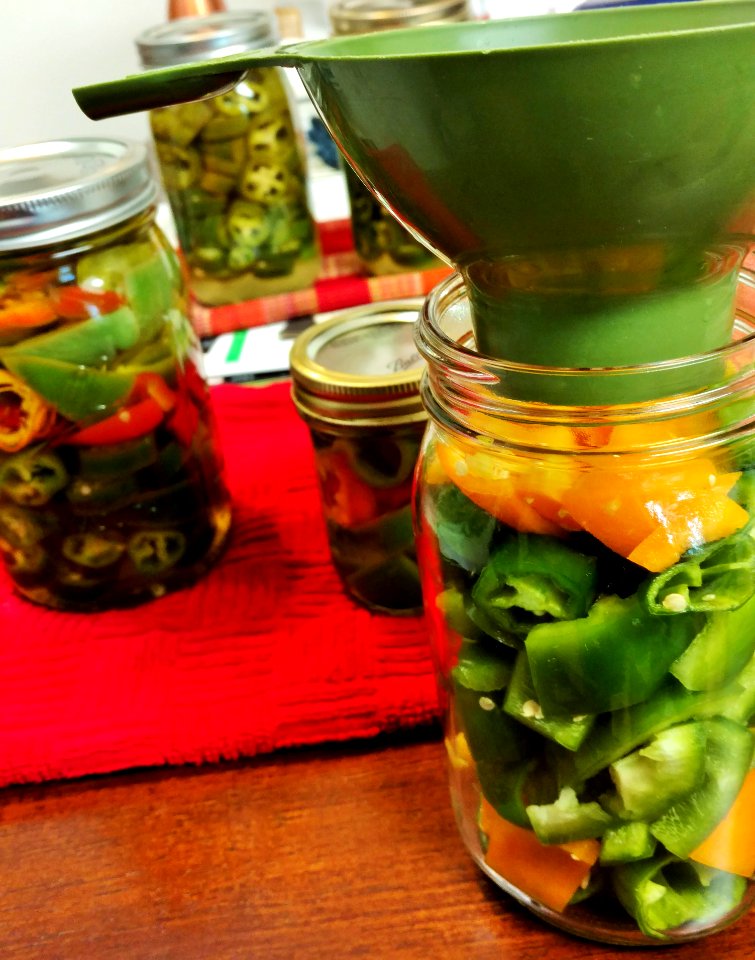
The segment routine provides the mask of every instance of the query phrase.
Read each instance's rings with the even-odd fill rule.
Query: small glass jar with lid
[[[210,306],[241,302],[258,297],[304,289],[312,285],[320,270],[320,257],[315,225],[309,209],[305,164],[292,118],[288,94],[281,71],[273,67],[252,67],[233,89],[216,97],[152,110],[149,116],[160,172],[176,226],[180,248],[189,268],[191,293],[200,303]],[[275,41],[270,17],[263,11],[249,10],[183,18],[145,30],[135,41],[144,67],[167,66],[221,56],[272,45]]]
[[[183,276],[174,250],[155,223],[156,187],[144,145],[124,141],[82,138],[0,150],[0,555],[18,593],[34,602],[61,609],[86,611],[135,604],[194,582],[219,556],[230,530],[231,512],[201,368],[201,352],[189,322]]]
[[[349,596],[378,614],[415,615],[423,611],[412,523],[412,496],[414,469],[427,418],[418,393],[423,364],[413,341],[413,330],[422,300],[407,298],[343,311],[299,334],[290,356],[294,403],[310,430],[330,550],[334,566]]]
[[[363,269],[368,274],[380,276],[433,268],[441,265],[442,261],[401,224],[365,185],[346,163],[344,169],[351,214],[351,222],[356,252]],[[469,20],[468,0],[421,0],[415,3],[404,0],[335,0],[328,9],[333,34],[338,36],[445,22]]]
[[[743,271],[734,334],[727,346],[665,362],[596,369],[556,368],[492,358],[477,351],[467,296],[458,275],[440,284],[427,299],[418,327],[418,346],[428,365],[422,392],[430,422],[418,463],[415,530],[427,615],[446,715],[446,742],[453,804],[461,834],[474,860],[498,885],[544,920],[587,939],[632,946],[677,944],[716,932],[745,913],[755,897],[755,771],[752,766],[755,741],[755,327],[749,306],[754,274]]]

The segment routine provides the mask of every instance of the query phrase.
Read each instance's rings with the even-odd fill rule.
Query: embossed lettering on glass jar
[[[423,364],[413,341],[413,329],[422,299],[387,302],[344,311],[300,334],[291,352],[294,403],[310,430],[330,548],[334,565],[349,595],[376,612],[411,615],[421,612],[422,604],[413,533],[411,500],[415,465],[427,418],[418,394]]]
[[[753,765],[755,686],[755,323],[742,306],[733,343],[710,354],[643,366],[597,370],[543,368],[490,359],[476,352],[463,282],[454,276],[429,296],[418,327],[418,345],[429,366],[422,393],[431,420],[418,464],[415,528],[425,602],[446,710],[446,738],[453,802],[461,834],[474,860],[499,886],[548,922],[589,939],[627,945],[673,944],[702,937],[737,919],[753,901],[755,776]],[[742,273],[739,290],[752,298],[753,275]],[[568,404],[572,384],[580,406]]]
[[[211,98],[151,111],[150,122],[163,183],[171,206],[181,248],[190,270],[192,294],[202,303],[212,306],[310,287],[319,273],[320,259],[314,224],[308,207],[306,174],[281,71],[273,67],[251,68],[233,90]],[[165,66],[223,56],[274,44],[271,20],[264,11],[244,11],[180,19],[148,29],[136,39],[143,66]]]
[[[350,208],[352,229],[356,251],[363,268],[367,273],[378,276],[431,268],[442,265],[442,261],[404,227],[370,191],[349,166],[345,163],[344,170]],[[328,11],[334,35],[339,36],[436,23],[464,21],[469,18],[468,0],[425,0],[421,2],[406,2],[402,0],[336,0]]]
[[[187,318],[185,288],[175,253],[154,222],[156,189],[142,144],[82,138],[0,151],[0,554],[18,592],[30,600],[53,607],[85,611],[137,603],[193,582],[218,557],[229,532],[231,512],[208,406],[208,393],[200,372],[200,350]]]

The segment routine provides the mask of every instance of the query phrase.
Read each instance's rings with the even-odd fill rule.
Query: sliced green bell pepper
[[[755,652],[755,596],[734,611],[709,615],[701,629],[679,658],[672,663],[669,671],[690,690],[710,690],[724,685],[734,678],[750,660]]]
[[[74,364],[99,367],[110,363],[121,350],[128,349],[135,345],[139,337],[139,325],[132,309],[124,306],[108,314],[60,327],[50,332],[26,339],[10,348],[0,351],[0,358],[8,367],[7,358],[21,354],[28,357],[46,358]]]
[[[598,718],[594,727],[577,753],[564,752],[558,757],[560,782],[577,787],[622,757],[646,743],[655,735],[670,725],[722,715],[741,722],[747,722],[741,715],[748,711],[755,700],[755,659],[729,684],[715,691],[689,692],[674,678],[669,676],[651,698],[615,713],[608,713]]]
[[[605,811],[598,802],[592,801],[583,802],[579,800],[575,791],[570,787],[564,787],[560,792],[557,800],[549,804],[531,804],[526,807],[526,812],[537,837],[542,843],[564,843],[593,838],[601,836],[608,827],[615,823],[615,818]]]
[[[442,486],[432,500],[432,519],[441,554],[448,560],[456,563],[466,571],[476,573],[483,567],[488,560],[496,524],[496,519],[469,500],[455,485],[447,484]]]
[[[670,852],[683,859],[688,857],[692,852],[712,831],[728,811],[741,788],[753,757],[754,738],[748,729],[735,722],[722,717],[714,717],[700,722],[706,733],[706,742],[703,777],[698,785],[671,805],[661,817],[650,824],[651,832]]]
[[[452,679],[466,689],[482,693],[488,693],[502,690],[507,687],[512,675],[513,663],[505,648],[502,653],[490,650],[482,644],[466,640],[462,644],[456,664],[452,670]]]
[[[472,589],[469,615],[484,631],[505,643],[519,645],[521,637],[537,624],[584,617],[593,599],[596,579],[595,559],[573,550],[558,539],[547,536],[520,533],[512,536],[493,552]]]
[[[642,821],[630,821],[606,829],[601,838],[600,863],[605,866],[642,860],[652,857],[657,846],[657,842],[650,832],[648,825]]]
[[[646,600],[650,612],[657,615],[671,615],[691,611],[712,612],[737,610],[755,594],[755,540],[746,528],[738,533],[690,552],[678,563],[653,578],[647,587]]]
[[[546,717],[537,701],[526,651],[521,651],[517,656],[513,672],[503,704],[505,712],[521,723],[547,738],[571,750],[578,750],[594,724],[594,716],[586,715],[571,717]]]
[[[125,544],[120,537],[115,534],[106,532],[85,532],[67,536],[62,545],[62,553],[68,560],[83,566],[96,569],[110,566],[118,561],[125,550]]]
[[[666,728],[654,736],[648,744],[612,763],[608,770],[616,787],[618,803],[609,805],[622,819],[647,821],[658,817],[676,801],[690,792],[703,779],[707,739],[707,728],[704,722],[689,722]]]
[[[5,358],[5,364],[11,372],[33,389],[64,416],[74,421],[102,419],[110,414],[132,389],[135,381],[135,373],[127,373],[121,370],[103,371],[57,360],[14,354]]]
[[[605,596],[594,602],[586,618],[540,624],[532,628],[525,642],[537,698],[546,716],[596,714],[619,709],[644,701],[660,686],[671,664],[690,643],[699,626],[697,616],[655,617],[649,613],[636,593],[625,599],[614,596]]]
[[[81,286],[98,285],[122,294],[137,318],[142,336],[150,339],[159,333],[166,313],[174,304],[174,290],[181,286],[181,271],[175,254],[168,248],[157,251],[151,243],[136,242],[113,247],[106,250],[85,255],[79,261],[77,267],[77,281]]]
[[[691,921],[698,927],[713,923],[733,910],[743,897],[747,883],[745,879],[691,862],[682,862],[673,856],[665,854],[655,858],[617,866],[612,872],[612,880],[617,897],[630,915],[634,917],[643,933],[649,937],[662,938],[669,932]]]

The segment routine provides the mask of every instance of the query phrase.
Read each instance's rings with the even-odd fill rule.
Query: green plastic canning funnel
[[[248,67],[274,65],[295,68],[347,161],[400,220],[464,275],[479,349],[492,355],[524,362],[589,367],[662,360],[713,349],[730,339],[736,279],[755,222],[755,0],[711,0],[581,11],[508,20],[446,24],[322,40],[157,70],[74,91],[81,108],[93,119],[213,94],[235,82]]]

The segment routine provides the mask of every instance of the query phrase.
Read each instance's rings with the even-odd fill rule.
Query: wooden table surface
[[[7,789],[0,792],[0,959],[5,960],[197,960],[346,960],[357,957],[372,960],[622,960],[629,957],[746,960],[755,959],[755,913],[709,940],[674,948],[623,950],[575,940],[542,924],[486,880],[462,847],[451,814],[440,733],[432,728],[396,738],[278,754],[232,765],[143,771],[51,785]]]

